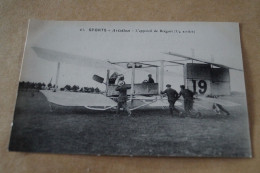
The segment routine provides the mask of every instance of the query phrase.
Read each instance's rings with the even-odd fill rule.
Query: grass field
[[[32,93],[31,91],[19,91],[17,101],[9,149],[13,151],[38,152],[70,153],[77,154],[104,155],[161,156],[184,156],[223,157],[251,157],[248,127],[248,120],[245,103],[243,94],[225,98],[240,103],[240,107],[227,108],[231,114],[229,117],[216,115],[212,112],[202,112],[204,116],[200,118],[183,118],[170,116],[167,109],[134,111],[132,117],[128,117],[125,113],[118,117],[113,111],[91,111],[81,107],[74,108],[57,106],[51,111],[49,104],[43,94],[39,92]]]

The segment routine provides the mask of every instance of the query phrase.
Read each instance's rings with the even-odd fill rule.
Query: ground
[[[213,112],[207,111],[202,112],[203,116],[200,118],[181,118],[177,116],[170,116],[168,109],[148,110],[133,111],[133,117],[129,117],[125,114],[116,117],[114,111],[91,111],[81,107],[68,107],[54,106],[51,110],[50,105],[43,94],[39,92],[25,91],[19,91],[17,101],[9,149],[12,151],[35,152],[69,153],[78,154],[103,155],[161,156],[181,156],[218,157],[251,157],[248,129],[247,114],[244,95],[238,95],[227,98],[228,99],[242,104],[239,107],[227,108],[231,115],[227,116],[215,115]]]

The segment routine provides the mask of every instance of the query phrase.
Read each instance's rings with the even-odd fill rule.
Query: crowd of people
[[[55,85],[50,83],[46,85],[45,83],[38,82],[28,82],[23,81],[19,82],[19,89],[22,90],[52,90],[58,88]],[[101,92],[99,88],[97,86],[96,88],[92,87],[80,87],[77,85],[66,85],[63,87],[58,89],[61,91],[78,92],[96,93],[100,93]]]
[[[23,81],[19,82],[19,89],[37,89],[39,90],[44,89],[48,86],[44,83],[38,82],[39,83],[35,82],[26,82]]]

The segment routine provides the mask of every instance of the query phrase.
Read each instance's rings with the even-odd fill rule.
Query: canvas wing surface
[[[50,102],[58,105],[67,106],[83,106],[88,108],[89,107],[113,107],[117,105],[117,103],[109,98],[101,94],[80,93],[72,92],[63,92],[61,91],[53,92],[49,90],[41,90],[41,91],[47,99]]]
[[[120,71],[124,72],[125,71],[124,68],[121,67],[117,65],[112,64],[106,61],[96,59],[84,56],[69,54],[70,53],[61,52],[53,50],[37,47],[32,47],[32,48],[39,58],[40,58],[44,59],[48,61],[64,63],[68,64],[72,64],[86,67],[105,68],[111,69],[116,71]]]

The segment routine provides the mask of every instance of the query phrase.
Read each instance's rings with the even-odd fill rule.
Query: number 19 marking
[[[202,80],[199,80],[198,85],[198,86],[200,89],[199,88],[199,93],[202,94],[206,93],[207,89],[207,85],[206,81]],[[196,86],[196,80],[192,80],[193,85],[193,89],[195,93],[196,92],[196,88],[197,84]]]

